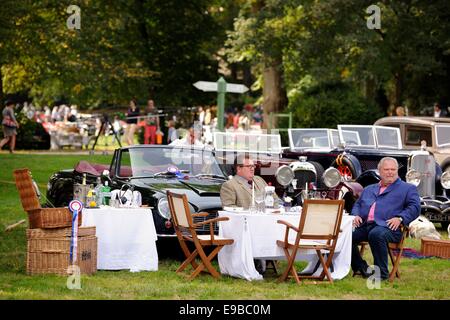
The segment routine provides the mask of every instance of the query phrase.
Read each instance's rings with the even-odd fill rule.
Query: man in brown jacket
[[[234,206],[240,207],[247,209],[252,205],[252,188],[254,183],[254,188],[255,194],[258,192],[263,192],[267,184],[261,177],[255,175],[255,165],[249,154],[242,154],[237,156],[234,163],[235,171],[236,173],[232,179],[224,183],[221,188],[220,194],[222,205],[223,207]]]
[[[242,207],[242,208],[247,209],[252,205],[252,188],[254,184],[255,194],[259,191],[263,193],[267,184],[261,177],[255,175],[255,165],[249,154],[241,154],[236,157],[234,164],[235,171],[236,173],[232,179],[224,183],[221,188],[220,194],[222,205],[223,207],[232,206]],[[266,267],[266,260],[254,259],[256,269],[259,273],[264,274]],[[273,260],[271,264],[275,265]],[[276,200],[278,198],[275,194]]]

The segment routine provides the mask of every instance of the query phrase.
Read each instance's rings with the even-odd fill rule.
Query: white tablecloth
[[[253,259],[286,260],[283,249],[276,244],[276,240],[284,240],[286,226],[277,223],[277,220],[284,220],[296,226],[299,225],[300,214],[258,214],[240,213],[224,211],[219,211],[219,216],[229,217],[229,221],[219,222],[219,235],[228,238],[234,239],[234,244],[225,246],[218,254],[219,265],[221,273],[249,280],[260,280],[264,277],[256,271]],[[353,216],[344,215],[341,225],[341,232],[338,239],[330,270],[333,279],[342,279],[350,272],[351,264],[352,224]],[[312,272],[316,269],[313,275],[319,275],[322,270],[316,252],[312,250],[302,250],[297,255],[296,260],[304,260],[309,261],[308,266],[302,272]],[[296,233],[290,230],[290,241],[294,242]]]
[[[119,208],[104,207],[97,209],[83,209],[82,214],[82,226],[95,226],[98,240],[97,257],[97,269],[114,270],[128,269],[132,272],[145,271],[158,271],[158,257],[156,245],[157,236],[153,220],[151,209],[147,208]]]

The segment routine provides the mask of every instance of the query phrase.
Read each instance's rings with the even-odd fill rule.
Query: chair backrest
[[[175,227],[175,228],[180,227],[188,229],[192,227],[193,223],[192,217],[189,210],[189,206],[186,194],[181,194],[173,193],[167,190],[167,196],[170,210]]]
[[[14,176],[16,184],[17,189],[18,189],[23,209],[26,211],[31,211],[41,209],[41,206],[33,183],[29,169],[25,168],[26,169],[18,169],[14,170]]]
[[[338,238],[343,212],[344,200],[325,200],[307,199],[304,203],[303,210],[301,216],[298,237],[305,239],[321,239],[330,241]]]

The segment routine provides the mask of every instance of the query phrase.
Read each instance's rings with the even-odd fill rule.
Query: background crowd
[[[14,103],[10,99],[3,113],[7,112],[18,117],[17,125],[14,130],[3,130],[2,147],[10,142],[12,152],[15,147],[15,139],[19,122],[26,125],[27,130],[35,132],[37,127],[42,127],[40,134],[47,134],[49,138],[49,146],[38,149],[61,149],[65,147],[84,148],[90,148],[95,138],[104,136],[105,145],[114,145],[116,137],[123,145],[144,144],[174,144],[182,143],[190,134],[192,128],[196,133],[196,140],[205,145],[212,144],[213,132],[217,130],[217,106],[199,106],[177,111],[166,111],[166,107],[158,107],[153,99],[148,99],[145,104],[139,104],[137,100],[133,98],[129,102],[127,109],[113,109],[122,111],[98,110],[90,113],[86,112],[80,112],[78,106],[63,103],[52,107],[47,106],[41,107],[36,106],[32,103]],[[225,110],[223,122],[226,131],[237,131],[260,130],[263,124],[263,111],[261,106],[246,105],[229,107]],[[18,147],[24,149],[24,145]]]

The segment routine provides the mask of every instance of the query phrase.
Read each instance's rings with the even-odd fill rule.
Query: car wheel
[[[320,163],[312,161],[309,161],[314,167],[316,171],[317,177],[316,184],[317,182],[317,188],[321,189],[326,187],[322,180],[323,172],[324,174],[324,169],[322,165]]]
[[[333,161],[332,166],[338,169],[341,174],[346,181],[347,179],[347,181],[356,179],[362,172],[361,166],[358,160],[355,156],[347,154],[342,154],[337,156],[337,158]]]

